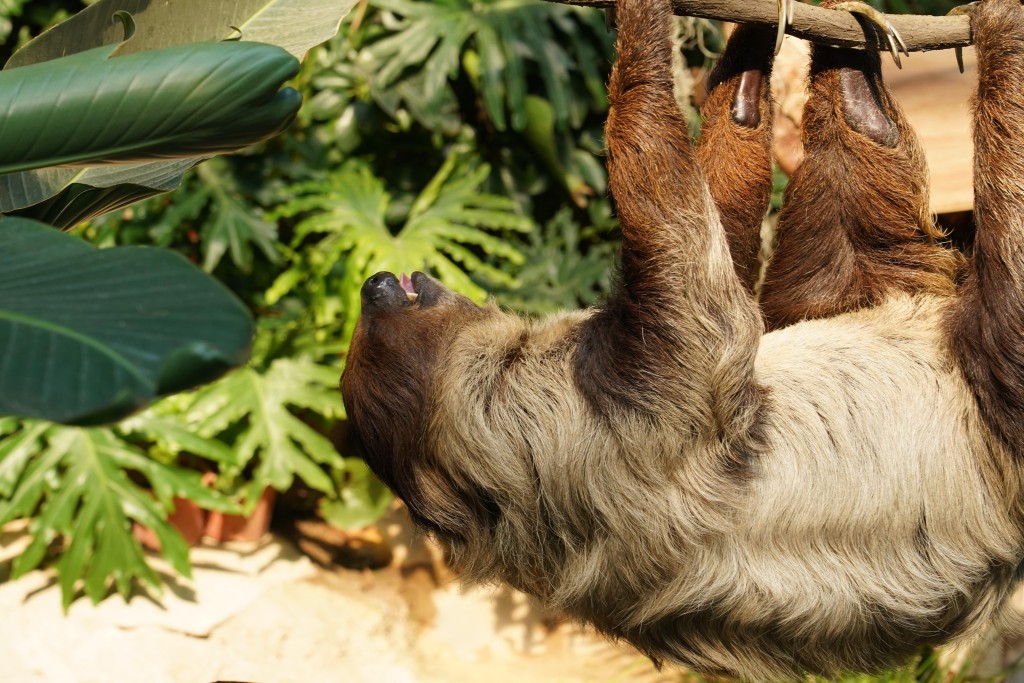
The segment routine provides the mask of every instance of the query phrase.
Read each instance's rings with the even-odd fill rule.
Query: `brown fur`
[[[1024,555],[1021,441],[1012,429],[1024,376],[1018,358],[1023,241],[1019,187],[1022,183],[1024,25],[1018,0],[983,0],[976,23],[982,82],[977,109],[979,243],[974,275],[960,299],[949,291],[949,261],[928,239],[919,149],[882,88],[878,92],[899,139],[887,135],[885,120],[851,110],[847,95],[827,94],[834,62],[849,66],[850,55],[818,56],[809,140],[811,165],[789,197],[789,235],[800,235],[810,266],[776,270],[776,321],[818,317],[765,334],[760,312],[730,255],[726,225],[751,227],[763,190],[754,182],[749,209],[702,174],[743,181],[743,154],[696,155],[672,96],[668,0],[619,0],[619,59],[610,81],[609,174],[623,229],[621,287],[603,307],[531,321],[473,304],[419,273],[413,276],[419,299],[409,304],[394,275],[378,274],[364,285],[364,308],[342,380],[347,409],[364,443],[369,464],[408,504],[415,519],[434,534],[469,580],[506,581],[656,658],[706,671],[761,680],[885,667],[926,645],[977,634],[999,613]],[[764,145],[762,123],[711,128],[703,144],[762,153],[739,139],[747,126]],[[816,239],[848,259],[832,269],[811,246]],[[729,77],[715,102],[720,116],[741,83]],[[800,302],[783,311],[784,282]]]
[[[878,53],[813,45],[809,100],[805,106],[803,136],[807,158],[790,180],[777,231],[777,243],[762,290],[761,305],[771,330],[808,318],[821,318],[879,303],[892,291],[952,294],[956,255],[936,242],[942,236],[930,215],[926,163],[918,138],[882,79]]]
[[[752,292],[758,276],[761,245],[761,225],[769,207],[772,185],[772,139],[773,107],[770,84],[775,36],[774,30],[766,27],[741,25],[733,32],[726,49],[709,78],[709,95],[700,112],[704,119],[696,153],[725,230],[737,277]],[[730,159],[730,163],[721,163],[721,159]]]
[[[972,26],[979,58],[979,72],[990,76],[981,80],[974,102],[974,123],[976,187],[975,218],[977,229],[972,262],[959,303],[950,319],[954,352],[988,417],[1005,442],[1020,453],[1024,447],[1024,184],[1024,60],[1024,18],[1016,3],[1008,3],[978,12]]]

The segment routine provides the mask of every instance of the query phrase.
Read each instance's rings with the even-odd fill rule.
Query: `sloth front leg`
[[[918,138],[882,79],[880,57],[876,52],[813,45],[808,99],[803,116],[805,161],[791,178],[778,224],[776,244],[761,294],[761,305],[771,330],[806,319],[827,317],[878,303],[891,291],[952,294],[955,256],[937,242],[941,235],[930,214],[926,162]],[[823,5],[843,7],[834,2]]]
[[[1018,0],[983,0],[971,11],[973,36],[978,58],[978,89],[974,99],[974,145],[975,221],[977,228],[972,261],[957,305],[950,319],[951,345],[991,427],[1015,453],[1024,454],[1024,13]]]
[[[770,203],[772,186],[772,140],[773,110],[770,82],[774,54],[772,29],[753,25],[740,25],[734,31],[720,60],[709,77],[709,94],[700,111],[704,119],[696,150],[698,160],[716,204],[727,238],[736,274],[748,290],[752,291],[758,275],[761,244],[761,226]],[[792,1],[780,0],[783,9]],[[779,22],[786,22],[784,13]]]
[[[671,27],[672,8],[669,0],[619,0],[616,11],[619,55],[609,82],[610,109],[606,127],[608,176],[622,230],[621,287],[584,326],[577,365],[581,388],[607,412],[626,408],[668,419],[686,434],[729,433],[744,426],[736,413],[750,413],[753,405],[753,360],[763,327],[755,303],[735,275],[724,232],[673,93]]]

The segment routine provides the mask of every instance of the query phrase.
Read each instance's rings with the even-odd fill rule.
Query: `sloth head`
[[[342,380],[342,389],[346,408],[362,444],[367,463],[388,486],[406,502],[414,519],[437,533],[449,533],[469,523],[469,512],[462,507],[456,494],[428,451],[426,432],[434,396],[434,375],[443,351],[451,344],[459,328],[496,310],[480,307],[420,271],[400,278],[386,271],[370,276],[361,289],[362,314],[354,334]]]

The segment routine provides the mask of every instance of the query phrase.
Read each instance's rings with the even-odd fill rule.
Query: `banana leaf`
[[[102,250],[44,224],[18,218],[0,218],[0,415],[41,418],[64,423],[84,425],[113,421],[140,409],[155,398],[209,382],[247,360],[254,323],[245,307],[225,288],[178,254],[157,248],[127,247]]]
[[[0,71],[0,175],[43,167],[80,165],[107,162],[137,162],[210,155],[232,151],[275,135],[291,123],[302,101],[296,90],[280,86],[298,73],[299,61],[279,47],[259,43],[205,42],[110,58],[115,46],[103,47],[35,65]]]
[[[11,58],[4,70],[13,70],[121,42],[113,51],[119,55],[129,55],[168,47],[233,38],[277,45],[299,59],[311,48],[335,34],[341,21],[356,0],[234,0],[225,3],[206,0],[176,0],[172,3],[147,0],[101,0],[28,43]],[[38,219],[62,229],[101,214],[176,188],[185,172],[203,158],[195,158],[108,167],[53,168],[0,175],[0,213]],[[127,12],[138,29],[125,41],[124,29],[112,17]],[[102,85],[98,79],[91,79],[94,89]]]

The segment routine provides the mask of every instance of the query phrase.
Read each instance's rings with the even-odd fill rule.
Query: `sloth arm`
[[[972,27],[978,58],[979,85],[974,101],[974,136],[975,220],[977,228],[972,262],[957,307],[950,319],[951,346],[991,426],[1019,454],[1024,446],[1024,14],[1018,0],[985,0],[972,11]]]
[[[823,318],[879,303],[891,292],[953,294],[954,253],[936,243],[940,233],[930,215],[926,161],[919,140],[882,78],[878,52],[812,45],[809,96],[802,119],[805,160],[789,182],[778,224],[775,249],[767,271],[760,302],[770,330],[810,318]]]
[[[576,377],[585,393],[606,412],[624,404],[644,413],[669,417],[689,433],[743,429],[738,413],[749,414],[756,392],[751,379],[753,359],[763,326],[755,303],[734,273],[724,232],[672,91],[670,23],[672,5],[666,0],[619,0],[617,11],[619,56],[609,83],[610,109],[607,124],[609,182],[622,227],[621,283],[604,308],[583,325]]]
[[[739,25],[734,31],[721,58],[708,79],[709,94],[701,110],[703,121],[696,149],[697,157],[705,176],[725,230],[735,270],[741,282],[752,292],[758,276],[761,245],[761,226],[770,204],[773,178],[772,170],[773,106],[770,83],[775,35],[772,29],[757,25]]]

